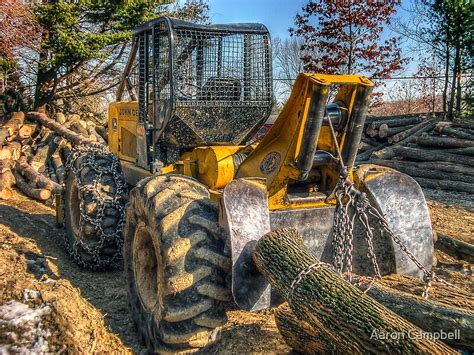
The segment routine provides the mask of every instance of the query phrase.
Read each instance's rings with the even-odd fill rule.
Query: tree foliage
[[[400,1],[370,1],[356,0],[352,1],[312,0],[302,8],[302,12],[297,14],[294,28],[290,28],[290,33],[303,39],[302,50],[307,52],[303,59],[306,71],[329,73],[333,74],[362,73],[371,77],[386,78],[395,72],[401,69],[405,61],[402,57],[397,38],[393,37],[382,39],[384,27],[390,25],[392,15],[396,13],[396,7]]]
[[[37,80],[35,94],[35,108],[42,107],[46,104],[53,105],[64,105],[67,111],[70,106],[69,101],[105,92],[118,83],[124,62],[124,58],[128,54],[131,30],[140,24],[158,16],[175,12],[175,16],[191,18],[202,20],[206,18],[207,10],[207,3],[201,0],[188,1],[182,6],[166,6],[173,1],[167,0],[140,0],[126,1],[100,0],[80,0],[72,2],[57,0],[44,5],[36,6],[33,9],[37,20],[42,29],[42,34],[37,67]]]

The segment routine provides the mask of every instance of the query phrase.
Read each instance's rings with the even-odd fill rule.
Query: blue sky
[[[295,15],[308,0],[209,0],[210,10],[211,22],[216,23],[254,22],[264,23],[267,26],[272,36],[289,37],[288,28],[293,25],[293,20]]]

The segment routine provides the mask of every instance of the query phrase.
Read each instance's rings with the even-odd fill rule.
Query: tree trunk
[[[469,351],[474,351],[474,312],[466,309],[445,305],[411,294],[395,290],[375,282],[369,287],[367,283],[363,286],[359,282],[358,286],[363,291],[367,291],[368,295],[395,313],[421,328],[425,331],[431,333],[453,333],[453,337],[458,339],[443,339],[444,342],[454,347]]]
[[[458,148],[474,147],[474,141],[471,140],[449,137],[432,136],[427,134],[423,134],[422,136],[416,138],[416,143],[419,145],[430,147]]]
[[[48,128],[54,131],[59,135],[63,137],[69,141],[74,145],[83,145],[102,146],[96,142],[92,142],[78,134],[66,128],[54,121],[49,118],[44,114],[39,113],[35,112],[31,112],[26,115],[28,119],[31,119],[36,121]]]
[[[9,120],[5,123],[3,125],[0,129],[0,147],[5,144],[6,144],[7,140],[13,140],[8,138],[15,136],[16,136],[18,132],[23,124],[25,116],[24,113],[20,112],[14,112]]]
[[[62,191],[62,187],[45,176],[39,173],[23,159],[20,159],[15,165],[15,170],[22,174],[26,178],[30,184],[36,185],[37,187],[49,190],[56,194],[60,194]]]
[[[374,152],[381,151],[385,149],[385,148],[389,146],[389,143],[383,143],[381,144],[368,149],[362,153],[357,156],[356,160],[359,162],[361,162],[369,160],[369,159]]]
[[[446,113],[448,112],[447,105],[448,107],[448,94],[449,78],[450,56],[450,50],[449,41],[446,41],[445,52],[445,60],[446,58],[445,65],[444,81],[443,94],[443,112]],[[446,28],[447,32],[446,36],[448,37],[449,29],[449,22],[447,19],[446,24]]]
[[[376,121],[371,123],[370,126],[374,129],[378,129],[382,125],[386,125],[389,127],[398,127],[412,125],[417,124],[423,121],[423,117],[417,116],[419,117],[411,117],[395,119],[391,119],[382,121]]]
[[[413,162],[402,161],[394,160],[382,160],[378,161],[372,161],[372,163],[392,168],[409,175],[413,177],[422,177],[434,179],[444,180],[453,182],[458,181],[469,183],[474,186],[474,181],[473,176],[463,175],[456,173],[445,172],[436,170],[429,170],[418,167],[418,164],[413,165]]]
[[[418,132],[420,130],[430,125],[430,123],[434,123],[433,122],[432,120],[429,120],[421,122],[420,123],[406,130],[396,134],[392,136],[389,140],[390,143],[397,143],[402,141],[414,134]]]
[[[383,138],[390,137],[401,132],[405,131],[415,126],[409,125],[401,127],[391,127],[386,124],[382,124],[379,129],[379,137]]]
[[[36,188],[27,183],[27,182],[19,172],[13,169],[13,173],[15,177],[16,181],[16,186],[24,193],[28,196],[32,198],[37,200],[44,201],[50,198],[51,196],[51,191],[47,189]]]
[[[435,127],[435,131],[441,134],[446,135],[457,138],[469,140],[474,141],[474,135],[467,133],[461,129],[454,128],[448,125],[438,125]]]
[[[293,312],[286,302],[275,311],[275,319],[278,330],[288,345],[293,349],[303,354],[336,354],[341,353],[336,350],[330,339],[325,332],[313,327],[306,322],[299,319]]]
[[[423,149],[411,148],[396,145],[392,147],[395,154],[401,156],[405,158],[413,159],[423,161],[438,161],[445,162],[458,163],[470,166],[474,166],[474,159],[466,156],[446,153],[441,150],[434,150],[432,151]]]
[[[440,233],[437,233],[437,240],[435,244],[435,248],[441,251],[458,259],[464,260],[474,265],[474,246],[470,244],[450,237]]]
[[[451,85],[451,89],[449,105],[448,110],[448,117],[451,121],[454,117],[454,113],[455,107],[454,108],[455,101],[454,103],[455,99],[456,87],[457,77],[460,71],[461,52],[460,43],[460,32],[456,33],[455,57],[455,59],[452,80]]]
[[[257,242],[253,255],[256,266],[280,295],[289,301],[290,307],[298,318],[305,321],[313,327],[320,329],[333,338],[333,342],[340,351],[351,353],[414,353],[418,352],[452,354],[456,352],[442,343],[427,339],[410,339],[409,334],[422,331],[420,329],[386,308],[341,278],[328,264],[320,263],[304,245],[301,236],[294,229],[280,229],[266,234]],[[396,340],[384,335],[392,333],[401,335]],[[291,289],[292,295],[288,295]]]
[[[456,181],[441,180],[412,176],[417,181],[420,186],[427,188],[438,190],[453,191],[466,192],[474,195],[474,184]]]

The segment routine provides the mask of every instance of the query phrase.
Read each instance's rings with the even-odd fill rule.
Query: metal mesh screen
[[[176,42],[174,46],[176,61],[175,71],[176,99],[176,107],[185,106],[243,106],[266,105],[271,99],[271,83],[269,79],[268,45],[269,37],[264,34],[227,33],[195,31],[188,29],[177,29],[176,34]]]

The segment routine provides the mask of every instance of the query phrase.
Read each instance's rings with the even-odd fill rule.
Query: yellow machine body
[[[357,87],[371,88],[374,84],[362,76],[347,75],[300,74],[295,82],[291,95],[273,126],[265,137],[258,143],[246,146],[223,145],[198,147],[182,154],[180,160],[163,168],[160,173],[177,173],[194,177],[209,187],[213,199],[217,201],[223,188],[235,178],[254,177],[265,178],[270,210],[324,206],[332,203],[322,191],[330,191],[334,188],[340,172],[326,165],[321,166],[318,172],[320,184],[318,189],[311,188],[305,193],[309,198],[292,200],[288,194],[288,184],[301,178],[302,171],[296,167],[297,158],[302,148],[303,132],[310,115],[311,97],[316,90],[326,95],[332,86],[339,85],[339,89],[334,99],[347,109],[347,115],[350,119],[354,104]],[[120,158],[125,175],[132,185],[138,180],[137,176],[144,177],[152,174],[145,169],[137,168],[134,164],[137,158],[137,136],[144,133],[137,131],[138,113],[138,101],[117,102],[110,105],[109,114],[109,149]],[[330,127],[326,125],[321,127],[317,143],[317,149],[328,152],[337,157],[336,143],[341,151],[345,144],[352,143],[346,141],[345,130],[336,133],[338,142],[334,142]],[[239,165],[234,164],[234,157],[237,153],[245,157]]]

